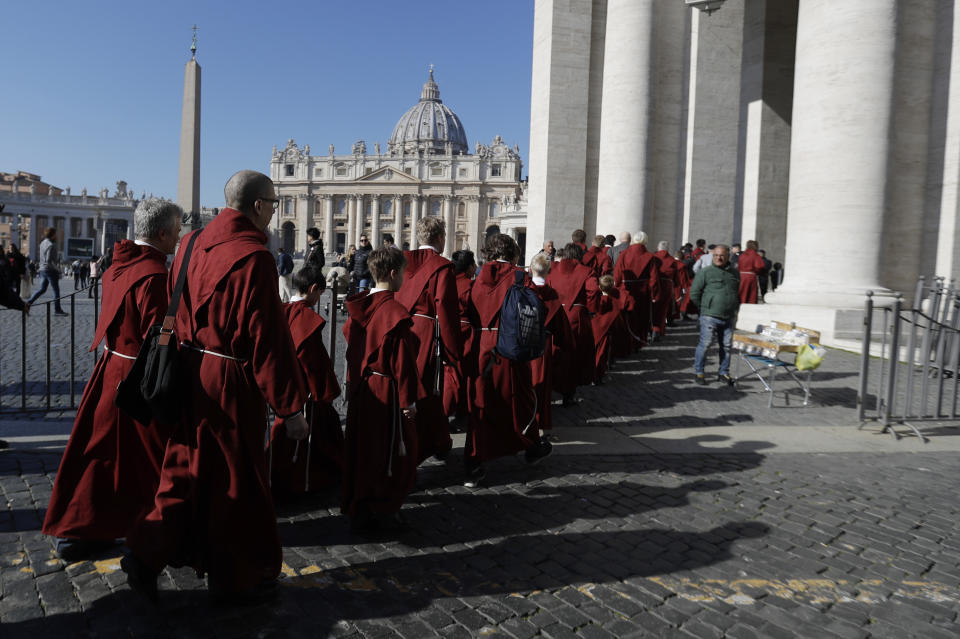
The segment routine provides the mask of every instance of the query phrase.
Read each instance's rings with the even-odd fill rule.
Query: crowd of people
[[[536,465],[551,454],[552,394],[558,392],[564,406],[576,403],[578,388],[602,382],[614,358],[629,356],[664,335],[670,323],[696,312],[711,334],[721,333],[741,300],[756,299],[760,275],[768,269],[752,242],[737,256],[739,271],[732,269],[728,247],[713,247],[711,265],[694,269],[707,248],[699,245],[672,255],[666,241],[650,252],[645,232],[588,239],[579,229],[559,251],[548,241],[526,270],[518,266],[522,252],[512,237],[497,232],[487,235],[480,258],[467,249],[443,258],[447,230],[442,219],[426,216],[416,224],[417,249],[401,250],[391,243],[372,249],[363,235],[351,271],[361,275],[346,302],[346,372],[341,385],[323,341],[324,318],[315,310],[327,281],[320,233],[309,230],[310,247],[301,269],[269,253],[266,232],[278,202],[272,181],[260,172],[240,171],[225,186],[226,207],[204,228],[184,237],[168,272],[165,259],[177,247],[182,211],[173,203],[147,198],[134,213],[135,240],[117,242],[92,348],[104,342],[104,350],[86,387],[56,480],[42,531],[57,539],[57,551],[64,560],[77,560],[125,538],[126,548],[121,564],[133,589],[156,601],[158,576],[165,566],[189,566],[207,577],[211,597],[228,602],[258,601],[274,595],[282,557],[274,501],[340,485],[340,508],[356,535],[385,534],[406,527],[401,507],[414,486],[418,467],[428,459],[450,463],[453,430],[465,429],[463,486],[482,486],[491,460],[522,453],[525,464]],[[115,406],[116,385],[128,374],[151,326],[160,325],[179,346],[181,365],[179,419],[174,424],[140,423]],[[342,394],[347,406],[344,426],[332,402]],[[285,303],[278,292],[277,272],[290,295]],[[180,303],[168,316],[171,295]]]

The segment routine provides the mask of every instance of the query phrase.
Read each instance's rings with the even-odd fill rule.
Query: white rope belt
[[[225,359],[243,363],[247,360],[205,349],[200,348],[182,341],[180,346],[205,354],[211,355]]]
[[[120,353],[109,348],[105,346],[104,347],[105,352],[109,353],[128,360],[136,361],[136,356],[132,356]]]
[[[370,369],[370,373],[377,376],[384,377],[390,379],[390,376]]]
[[[756,273],[755,272],[745,271],[740,271],[740,274],[751,274],[756,275]]]
[[[481,327],[481,331],[497,331],[500,329],[497,327]]]
[[[426,319],[433,321],[435,321],[438,319],[436,317],[423,314],[415,313],[414,312],[413,317],[418,317]]]
[[[470,324],[470,322],[469,320],[461,319],[460,322],[462,324]]]
[[[570,306],[573,308],[579,307],[583,308],[586,308],[586,305],[578,303],[575,303]],[[561,304],[561,306],[565,307],[568,305],[564,304]]]

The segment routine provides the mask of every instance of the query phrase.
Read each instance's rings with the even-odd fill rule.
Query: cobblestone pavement
[[[960,456],[957,452],[820,453],[772,454],[761,437],[753,445],[719,453],[706,447],[684,454],[557,455],[534,469],[511,457],[490,465],[487,483],[475,491],[461,487],[460,459],[425,465],[404,511],[412,529],[395,537],[363,538],[350,535],[331,492],[279,507],[279,524],[284,546],[284,577],[278,602],[245,608],[212,607],[202,582],[189,570],[171,569],[162,574],[160,606],[148,606],[128,590],[115,548],[95,560],[65,565],[39,531],[60,452],[24,444],[0,453],[0,483],[7,509],[0,509],[0,635],[4,637],[74,636],[295,637],[479,637],[956,637],[960,632],[960,527],[956,495]],[[773,411],[753,384],[740,390],[692,385],[690,366],[695,335],[690,325],[680,327],[635,360],[620,363],[602,386],[584,389],[575,409],[555,408],[556,435],[562,442],[565,428],[619,428],[626,424],[663,429],[704,427],[853,425],[857,358],[834,350],[814,380],[814,402],[805,408],[779,394]]]

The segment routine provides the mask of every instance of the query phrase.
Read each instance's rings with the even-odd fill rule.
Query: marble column
[[[395,195],[393,201],[394,225],[394,230],[393,234],[396,246],[402,249],[403,239],[403,200],[401,195]]]
[[[371,225],[370,242],[372,248],[380,248],[381,244],[380,217],[380,195],[371,195]]]
[[[355,222],[356,226],[354,234],[355,240],[359,249],[359,239],[364,234],[365,218],[365,211],[364,209],[365,203],[363,195],[358,194],[354,196],[356,212]]]
[[[596,217],[602,233],[632,232],[645,228],[649,220],[653,189],[649,188],[650,170],[648,159],[648,144],[652,90],[651,81],[653,30],[653,0],[608,0],[605,43]]]
[[[410,225],[409,246],[411,250],[416,250],[418,245],[417,238],[417,225],[419,217],[421,195],[411,195],[410,200]]]
[[[443,201],[443,217],[445,224],[445,237],[446,237],[443,255],[448,258],[452,256],[456,232],[455,217],[455,205],[456,201],[454,197],[450,195],[445,195]]]
[[[323,238],[325,251],[329,253],[335,252],[334,198],[332,195],[323,195],[322,197],[324,208],[324,236]]]
[[[356,208],[357,202],[355,198],[350,197],[346,199],[346,205],[348,210],[347,233],[345,252],[349,251],[349,245],[356,245],[358,237],[355,235],[356,227],[357,212]]]

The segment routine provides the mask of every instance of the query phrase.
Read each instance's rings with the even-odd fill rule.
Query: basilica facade
[[[305,250],[307,228],[318,227],[328,254],[343,253],[365,233],[374,247],[380,246],[384,234],[392,234],[397,245],[416,248],[416,221],[425,216],[440,216],[446,221],[447,237],[444,255],[463,248],[475,250],[488,227],[509,218],[508,230],[521,244],[525,243],[526,226],[517,222],[517,211],[525,201],[521,179],[522,164],[518,147],[509,148],[498,135],[487,145],[477,143],[470,154],[464,127],[456,113],[443,103],[431,69],[428,81],[423,85],[420,100],[399,119],[384,150],[378,142],[370,150],[362,139],[353,144],[350,154],[337,154],[331,144],[326,155],[312,155],[310,145],[300,146],[291,138],[283,149],[273,148],[269,173],[275,184],[280,208],[271,223],[271,246],[294,254]]]

